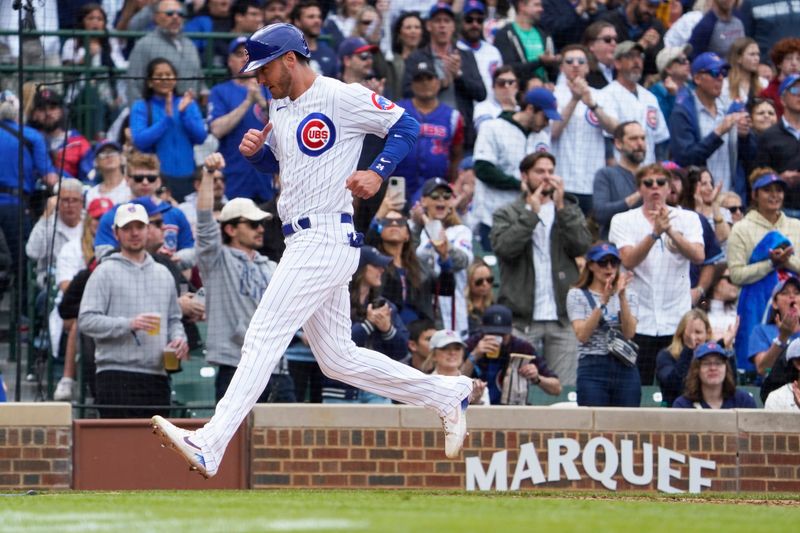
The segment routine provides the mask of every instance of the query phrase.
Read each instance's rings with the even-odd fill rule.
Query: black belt
[[[298,219],[296,225],[300,228],[296,230],[292,223],[287,223],[282,226],[282,232],[285,237],[287,237],[293,234],[302,229],[307,229],[311,228],[311,221],[309,217],[305,217]],[[341,215],[341,223],[351,223],[353,222],[351,214],[343,213]]]

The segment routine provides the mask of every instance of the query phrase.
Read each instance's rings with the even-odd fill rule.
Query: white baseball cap
[[[457,344],[463,347],[465,344],[459,335],[455,331],[446,329],[437,331],[432,335],[429,344],[431,349],[440,349],[452,344]]]
[[[131,222],[138,221],[144,223],[146,226],[149,222],[149,218],[145,208],[143,205],[131,203],[127,203],[119,206],[114,217],[114,226],[119,228],[123,227]]]
[[[224,222],[241,218],[254,221],[268,220],[272,218],[271,214],[258,208],[256,204],[251,199],[245,198],[234,198],[225,204],[221,211],[219,221]]]

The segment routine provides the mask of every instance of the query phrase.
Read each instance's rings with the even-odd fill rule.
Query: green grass
[[[422,491],[348,491],[287,490],[283,491],[174,491],[45,493],[32,496],[17,494],[0,496],[0,532],[40,532],[184,532],[327,531],[404,532],[408,531],[476,533],[606,531],[656,532],[719,531],[724,533],[767,531],[797,531],[800,515],[797,495],[772,496],[756,495],[734,497],[715,495],[711,499],[628,494],[594,493],[477,493]]]

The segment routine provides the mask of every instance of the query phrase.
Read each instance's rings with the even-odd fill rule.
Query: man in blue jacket
[[[723,183],[723,190],[734,190],[744,197],[746,193],[743,171],[737,172],[738,161],[752,158],[755,150],[754,138],[751,132],[748,113],[737,103],[729,103],[726,97],[722,95],[722,86],[729,67],[717,54],[707,52],[700,55],[692,62],[691,71],[695,86],[693,90],[687,86],[679,91],[669,122],[670,136],[670,150],[674,161],[683,167],[693,165],[708,167],[715,181]]]

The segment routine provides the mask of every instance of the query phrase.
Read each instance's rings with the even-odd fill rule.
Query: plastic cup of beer
[[[490,359],[496,359],[499,357],[501,349],[503,338],[502,336],[495,335],[494,338],[496,342],[498,347],[491,351],[486,353],[486,357]]]
[[[161,322],[161,313],[147,313],[147,316],[159,319],[155,326],[147,330],[147,334],[151,336],[157,336],[160,334]]]
[[[168,372],[178,372],[181,368],[181,362],[178,358],[175,348],[168,346],[163,349],[163,357],[164,369]]]

